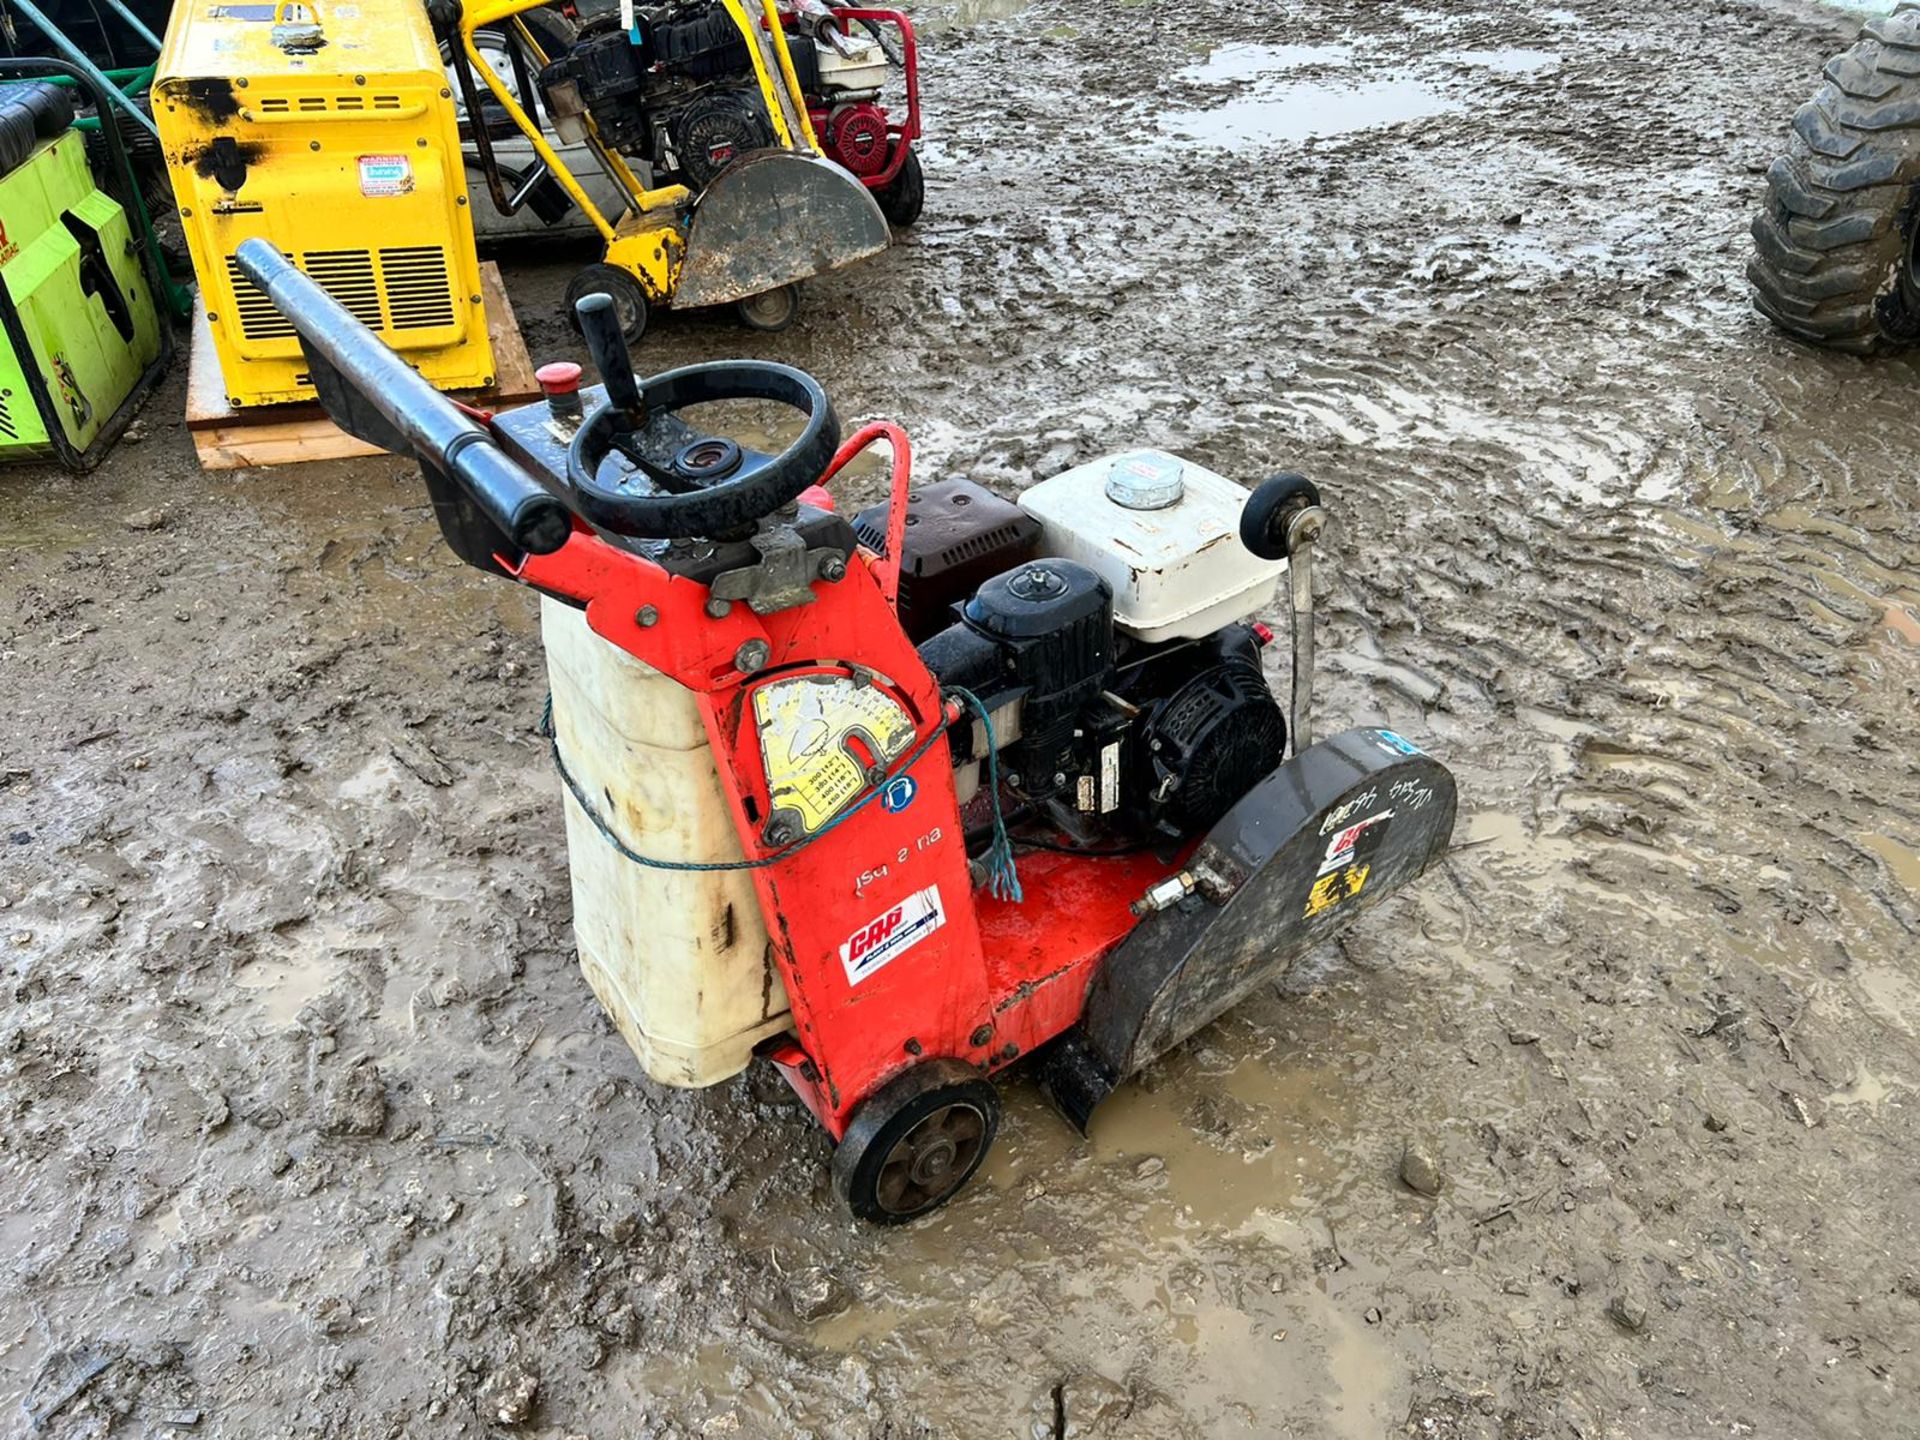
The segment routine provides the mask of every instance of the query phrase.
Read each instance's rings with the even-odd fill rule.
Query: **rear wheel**
[[[1862,353],[1920,343],[1920,5],[1904,5],[1892,15],[1868,22],[1858,43],[1826,66],[1826,82],[1796,116],[1788,152],[1770,167],[1765,206],[1751,228],[1757,250],[1747,266],[1757,308],[1785,331],[1816,344]]]
[[[645,292],[637,278],[627,271],[608,263],[595,263],[580,270],[568,284],[566,295],[568,315],[576,330],[580,329],[577,311],[578,302],[590,294],[604,293],[612,297],[623,338],[629,347],[636,346],[645,334],[649,317],[649,305]]]
[[[736,303],[736,312],[741,321],[750,328],[765,333],[776,333],[786,330],[793,324],[798,312],[799,288],[798,284],[789,284],[742,299]]]
[[[832,1168],[836,1188],[856,1217],[877,1224],[900,1224],[936,1209],[957,1193],[983,1162],[997,1130],[1001,1107],[995,1086],[971,1066],[951,1059],[922,1062],[887,1084],[862,1104],[836,1150]]]
[[[896,228],[907,228],[915,224],[922,212],[924,204],[924,177],[917,151],[909,148],[899,171],[891,181],[873,191],[874,197],[887,221]]]

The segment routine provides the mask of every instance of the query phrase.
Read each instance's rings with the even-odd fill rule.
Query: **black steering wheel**
[[[568,450],[568,481],[578,513],[592,526],[623,536],[653,539],[715,538],[736,535],[790,503],[824,474],[840,443],[839,421],[821,384],[790,366],[758,361],[721,361],[678,369],[637,382],[608,297],[591,294],[578,304],[583,332],[607,387],[607,402],[580,427]],[[802,434],[777,455],[767,456],[728,438],[695,431],[676,412],[692,405],[725,400],[765,401],[794,410],[807,417]],[[601,477],[610,456],[617,453],[632,465],[615,488]]]

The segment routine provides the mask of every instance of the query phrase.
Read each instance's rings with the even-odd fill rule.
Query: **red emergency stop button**
[[[577,419],[583,411],[579,394],[583,373],[582,367],[577,363],[566,361],[554,361],[539,367],[534,375],[548,401],[550,409],[557,419]]]
[[[540,366],[536,372],[536,378],[544,393],[549,396],[579,391],[584,369],[579,364],[566,361],[556,361]]]

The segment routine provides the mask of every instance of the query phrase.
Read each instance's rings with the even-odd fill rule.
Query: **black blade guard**
[[[702,191],[692,211],[685,256],[673,297],[678,306],[720,305],[757,295],[879,253],[892,243],[888,224],[868,189],[847,171],[820,157],[794,152],[767,150],[746,155],[728,166]]]
[[[1081,1022],[1055,1045],[1044,1061],[1041,1081],[1058,1108],[1084,1132],[1092,1111],[1122,1080],[1209,1023],[1385,898],[1411,883],[1445,853],[1454,824],[1457,796],[1452,776],[1443,766],[1391,731],[1358,728],[1324,741],[1288,761],[1244,797],[1209,833],[1186,867],[1197,888],[1184,903],[1145,918],[1103,963],[1091,985]]]

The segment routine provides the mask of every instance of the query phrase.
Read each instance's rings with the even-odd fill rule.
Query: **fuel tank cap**
[[[1106,496],[1122,507],[1136,511],[1150,511],[1168,508],[1180,501],[1184,494],[1183,462],[1170,455],[1143,452],[1121,456],[1112,462],[1105,483]]]

